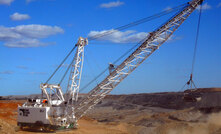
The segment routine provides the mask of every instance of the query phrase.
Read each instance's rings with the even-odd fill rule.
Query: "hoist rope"
[[[75,59],[75,58],[74,56],[71,62],[68,66],[68,67],[65,72],[62,78],[59,83],[60,86],[63,81],[69,70],[73,63]]]
[[[63,64],[70,55],[72,53],[76,47],[76,45],[75,45],[65,58],[63,60],[60,64],[55,70],[49,78],[45,83],[46,85],[48,83],[58,70]]]
[[[162,16],[178,10],[185,7],[188,4],[184,4],[180,5],[176,7],[166,10],[157,14],[144,18],[134,22],[128,24],[114,29],[114,30],[109,31],[102,33],[104,34],[99,34],[92,37],[89,37],[88,40],[94,40],[101,37],[106,36],[110,34],[112,34],[118,30],[123,30],[130,27],[135,26],[148,21],[158,18]],[[84,90],[95,81],[101,76],[108,70],[108,67],[104,70],[93,79],[89,82],[83,87],[78,91],[81,92]],[[140,41],[140,42],[135,45],[122,55],[116,60],[112,63],[115,64],[129,53],[146,39],[148,37],[146,37]]]
[[[186,6],[187,5],[186,3],[181,5],[180,5],[176,7],[165,10],[159,13],[155,14],[151,16],[149,16],[145,18],[129,23],[125,25],[121,26],[109,31],[103,32],[105,33],[94,35],[96,36],[88,37],[88,41],[90,41],[98,39],[98,38],[112,34],[118,31],[121,31],[128,28],[144,23],[160,17],[168,14],[178,10],[181,9],[181,8]]]
[[[188,86],[189,84],[192,89],[192,85],[196,88],[197,88],[193,80],[193,75],[195,64],[196,59],[196,55],[198,43],[199,34],[200,26],[201,19],[202,9],[202,3],[200,6],[199,16],[198,21],[196,34],[195,43],[194,49],[192,62],[192,66],[191,71],[190,78],[182,88],[181,90],[183,90],[186,86],[187,85]]]
[[[101,34],[96,35],[91,37],[88,37],[88,41],[91,41],[99,38],[105,36],[112,34],[118,31],[122,31],[123,30],[140,24],[143,23],[147,22],[160,17],[168,14],[178,10],[187,5],[188,4],[184,4],[180,5],[176,7],[169,9],[153,15],[139,20],[133,22],[116,28],[110,31],[105,32]],[[63,64],[74,50],[76,48],[76,44],[72,49],[60,64],[55,70],[49,78],[45,83],[46,84],[48,83],[58,70]],[[68,67],[59,84],[61,84],[69,69],[70,69],[70,64],[69,67]],[[106,70],[105,68],[104,72],[102,72],[99,76],[103,74]],[[137,46],[136,44],[134,47]],[[119,59],[121,59],[120,57]],[[73,63],[72,61],[71,63]]]
[[[146,40],[147,37],[146,37],[140,41],[138,42],[140,43],[138,43],[132,47],[122,55],[116,60],[112,63],[115,64],[119,61],[134,49],[145,40]],[[95,81],[101,76],[108,70],[108,67],[104,70],[93,79],[82,88],[78,91],[80,92],[84,90]]]
[[[192,67],[191,74],[193,74],[194,68],[196,57],[197,48],[198,44],[199,33],[200,27],[201,17],[202,9],[202,5],[200,5],[200,11],[198,21],[197,29],[195,43],[194,52],[192,62]]]

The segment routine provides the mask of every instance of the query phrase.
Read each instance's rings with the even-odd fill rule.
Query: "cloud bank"
[[[11,71],[4,71],[0,72],[0,74],[13,74],[15,72]]]
[[[221,1],[219,4],[218,2],[217,8],[221,7]]]
[[[5,5],[9,5],[15,0],[0,0],[0,4]]]
[[[101,41],[108,41],[114,43],[136,43],[140,41],[145,38],[148,34],[149,33],[141,32],[137,32],[132,30],[128,30],[124,32],[123,32],[116,30],[111,29],[111,30],[95,31],[91,31],[88,35],[89,38],[92,38],[108,32],[113,33],[111,34],[97,38],[96,40]]]
[[[202,6],[202,10],[208,10],[212,8],[208,3],[204,3],[206,4],[200,5]],[[198,5],[197,10],[200,10],[200,6],[199,7]]]
[[[30,72],[27,74],[34,75],[46,75],[48,73],[44,72]]]
[[[104,3],[99,6],[102,8],[109,8],[118,7],[124,4],[124,2],[116,1],[114,2]]]
[[[64,30],[57,26],[38,25],[32,24],[30,25],[21,25],[14,27],[8,27],[0,26],[0,41],[4,42],[4,46],[9,47],[20,47],[24,48],[29,47],[34,47],[45,46],[50,44],[52,43],[45,43],[40,41],[39,39],[49,37],[49,36],[59,34],[64,32]]]
[[[17,12],[15,13],[10,16],[11,20],[16,21],[18,21],[30,19],[30,16],[27,14],[21,14]]]

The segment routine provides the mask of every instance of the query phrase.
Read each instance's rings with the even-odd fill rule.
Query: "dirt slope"
[[[122,95],[109,95],[92,110],[83,117],[79,122],[79,128],[74,130],[64,131],[58,131],[55,133],[61,134],[65,133],[70,134],[148,134],[216,134],[221,134],[221,113],[219,113],[220,109],[219,107],[214,111],[207,112],[203,111],[198,107],[200,104],[209,108],[213,108],[220,105],[221,94],[218,89],[213,90],[209,89],[205,90],[200,89],[194,93],[200,93],[202,99],[201,103],[197,102],[185,102],[182,98],[183,92],[175,93],[164,93],[144,94]],[[16,133],[21,134],[30,134],[34,132],[21,131],[17,131],[19,130],[16,125],[17,110],[17,106],[25,102],[22,100],[0,100],[0,134],[12,134]],[[206,101],[206,105],[203,105]]]

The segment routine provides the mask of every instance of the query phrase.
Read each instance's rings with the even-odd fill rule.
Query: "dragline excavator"
[[[70,64],[71,68],[71,72],[69,77],[68,86],[66,93],[64,94],[61,88],[60,84],[51,84],[45,83],[40,85],[43,94],[41,99],[28,99],[23,105],[18,107],[18,116],[17,123],[21,129],[30,128],[48,131],[53,131],[57,129],[76,128],[77,126],[77,121],[91,109],[95,105],[98,103],[108,94],[123,80],[133,71],[146,59],[160,47],[178,28],[189,16],[204,0],[192,0],[185,5],[176,15],[171,18],[164,24],[160,27],[148,35],[140,46],[131,54],[119,65],[115,68],[110,71],[109,75],[89,92],[86,96],[79,100],[78,99],[78,95],[80,83],[83,64],[84,56],[84,48],[88,43],[88,39],[80,37],[78,41],[75,46],[77,49],[74,58],[73,62]]]

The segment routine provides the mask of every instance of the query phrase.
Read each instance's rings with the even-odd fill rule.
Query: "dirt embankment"
[[[55,133],[62,134],[64,133],[69,134],[92,134],[90,133],[97,134],[126,134],[130,133],[127,128],[128,128],[129,125],[131,129],[132,128],[130,125],[123,123],[103,123],[99,122],[96,120],[86,116],[87,117],[83,117],[79,122],[80,127],[78,129],[66,131],[58,131]],[[25,101],[6,100],[1,100],[0,103],[0,134],[16,134],[14,133],[23,134],[29,134],[40,133],[38,132],[34,132],[20,131],[17,126],[16,124],[17,112],[17,106],[22,104]],[[131,132],[133,132],[132,129]]]
[[[70,134],[114,134],[221,134],[221,115],[219,106],[221,101],[221,94],[220,89],[212,90],[214,89],[209,89],[201,91],[202,89],[195,91],[191,91],[191,95],[194,96],[201,97],[200,101],[185,101],[183,98],[184,92],[172,93],[163,93],[143,94],[121,95],[109,95],[92,110],[83,117],[79,122],[79,128],[75,130],[63,131],[59,131],[55,132],[61,134],[65,133]],[[19,100],[0,100],[0,134],[12,134],[16,133],[21,134],[28,134],[34,132],[21,131],[17,131],[18,129],[16,125],[17,110],[17,106],[22,104],[25,101]],[[209,109],[218,107],[215,111],[211,110],[205,112],[200,109],[204,108],[209,108]],[[15,96],[11,96],[11,98],[16,98]],[[33,95],[32,97],[37,97]]]
[[[18,105],[21,105],[23,102],[16,101],[2,100],[0,102],[0,133],[5,134],[11,133],[10,134],[15,132],[14,127],[15,129],[16,124],[17,110]]]
[[[209,107],[216,108],[214,107],[221,108],[221,88],[200,88],[196,90],[189,90],[182,92],[172,92],[152,93],[139,94],[119,95],[109,95],[105,97],[105,99],[100,102],[96,107],[111,106],[115,109],[132,109],[136,107],[159,107],[167,109],[173,109],[180,110],[193,107],[200,108],[207,108]],[[190,100],[185,100],[184,97],[186,97]],[[199,101],[196,100],[198,97]]]

